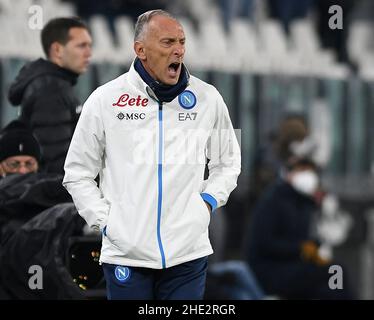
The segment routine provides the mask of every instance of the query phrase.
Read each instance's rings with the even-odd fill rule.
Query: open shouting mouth
[[[181,63],[177,62],[173,62],[175,63],[171,63],[168,67],[168,71],[171,77],[175,77],[177,76],[181,66]]]

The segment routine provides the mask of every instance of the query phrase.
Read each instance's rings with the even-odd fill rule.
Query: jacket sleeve
[[[79,213],[86,221],[91,228],[102,230],[106,224],[107,219],[110,206],[109,202],[105,199],[95,180],[102,167],[102,160],[105,148],[105,136],[104,127],[102,122],[100,101],[96,91],[94,91],[84,105],[80,118],[78,122],[69,148],[64,167],[65,173],[63,184],[71,195]]]
[[[221,95],[216,90],[217,100],[215,125],[207,145],[207,157],[209,160],[208,166],[209,172],[208,179],[204,181],[204,187],[201,195],[211,206],[213,211],[217,208],[225,205],[231,192],[236,187],[241,168],[241,158],[240,149],[231,121],[227,107]]]

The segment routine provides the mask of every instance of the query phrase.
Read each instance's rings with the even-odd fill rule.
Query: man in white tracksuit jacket
[[[208,228],[212,212],[226,203],[231,192],[235,188],[240,170],[240,150],[226,106],[221,96],[214,87],[190,75],[183,63],[185,38],[182,27],[177,20],[161,9],[145,12],[139,17],[135,29],[134,49],[137,56],[128,72],[96,89],[86,101],[72,140],[65,163],[65,175],[63,184],[72,196],[78,212],[92,228],[102,231],[103,236],[100,260],[103,266],[109,299],[203,299],[207,264],[207,256],[213,253],[208,234]],[[204,172],[207,158],[209,173],[208,179],[204,181]],[[94,180],[99,175],[99,187]]]

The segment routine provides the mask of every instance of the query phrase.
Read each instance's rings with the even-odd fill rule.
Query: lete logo
[[[146,107],[148,103],[148,99],[146,98],[141,98],[140,94],[139,96],[138,94],[137,98],[130,98],[129,94],[124,94],[120,96],[117,102],[112,104],[114,106],[122,107],[129,106],[139,106]]]

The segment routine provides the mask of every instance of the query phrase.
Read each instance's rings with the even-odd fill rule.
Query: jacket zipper
[[[165,256],[161,238],[161,229],[160,231],[161,224],[161,220],[162,198],[162,167],[163,145],[163,127],[162,106],[163,108],[162,102],[158,101],[159,107],[158,115],[159,129],[159,139],[158,162],[158,196],[157,219],[157,235],[158,243],[162,261],[162,268],[166,268]]]

